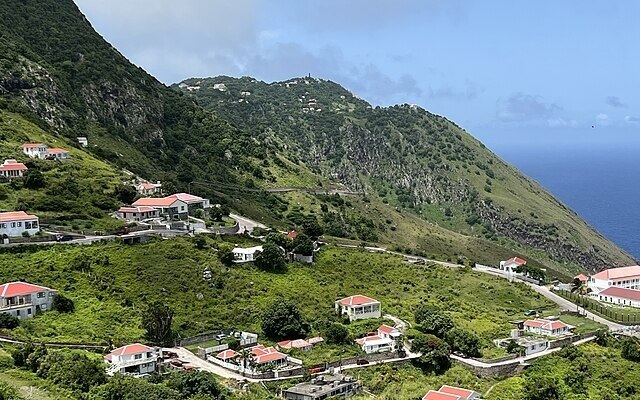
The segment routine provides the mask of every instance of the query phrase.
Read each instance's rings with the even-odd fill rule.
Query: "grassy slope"
[[[538,308],[555,314],[556,307],[521,284],[510,284],[504,280],[464,269],[450,269],[434,266],[413,266],[403,263],[399,257],[332,248],[322,250],[317,265],[291,265],[287,273],[275,274],[261,272],[251,266],[222,267],[211,249],[197,250],[189,239],[176,239],[133,246],[126,246],[113,243],[84,246],[59,246],[49,249],[35,249],[18,254],[5,252],[0,253],[0,273],[8,280],[23,279],[55,288],[72,297],[77,305],[75,313],[67,315],[48,312],[22,324],[15,332],[18,336],[43,340],[104,342],[111,338],[116,344],[141,339],[140,318],[141,308],[150,301],[163,300],[176,311],[173,327],[184,336],[214,329],[239,328],[260,331],[260,314],[272,302],[282,298],[294,301],[311,322],[331,318],[335,299],[359,292],[382,300],[384,311],[411,320],[413,307],[421,301],[433,302],[448,310],[459,325],[474,331],[487,340],[506,334],[511,329],[510,320],[523,317],[522,311]],[[78,271],[79,257],[89,257],[92,261],[90,270]],[[201,274],[205,266],[213,271],[214,277],[211,282],[204,281]]]

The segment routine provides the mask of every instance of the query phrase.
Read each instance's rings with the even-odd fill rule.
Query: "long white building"
[[[607,269],[590,276],[587,285],[590,290],[591,288],[591,294],[594,296],[598,295],[601,291],[611,287],[616,287],[636,290],[640,290],[640,266],[637,265],[633,266],[613,268]]]
[[[0,213],[0,236],[17,237],[21,236],[25,232],[30,235],[34,235],[39,232],[39,218],[36,216],[27,214],[23,211],[17,211],[13,212],[8,212]]]

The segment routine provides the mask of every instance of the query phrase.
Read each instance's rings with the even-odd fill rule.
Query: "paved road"
[[[559,348],[550,349],[537,353],[509,360],[502,361],[493,363],[482,362],[482,361],[470,358],[465,358],[454,355],[451,355],[450,358],[462,363],[476,367],[483,368],[489,368],[493,367],[524,363],[528,361],[548,355],[560,350],[562,347],[557,347]],[[595,339],[595,337],[591,337],[572,343],[576,346],[586,343]]]
[[[258,222],[236,214],[230,214],[229,216],[237,222],[239,226],[239,233],[245,233],[243,232],[251,233],[254,228],[267,228],[267,226]]]
[[[447,267],[464,267],[464,265],[454,263],[431,259],[414,255],[407,254],[394,251],[381,247],[377,247],[365,246],[364,249],[368,251],[373,252],[385,253],[400,256],[412,261],[421,261],[436,264]],[[361,246],[357,245],[342,243],[336,243],[336,246],[346,248],[362,248]]]
[[[565,310],[574,311],[578,309],[577,305],[562,297],[554,293],[546,286],[541,286],[523,281],[518,281],[527,285],[535,291],[552,301]],[[626,327],[624,325],[613,322],[594,314],[588,310],[581,309],[580,311],[584,313],[586,317],[609,327],[610,330],[616,330]],[[475,270],[481,272],[507,279],[514,279],[507,274],[494,268],[489,268],[482,266],[476,266]]]

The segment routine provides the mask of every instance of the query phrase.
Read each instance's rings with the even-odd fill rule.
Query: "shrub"
[[[53,298],[52,308],[57,311],[63,313],[72,313],[75,309],[75,305],[73,301],[63,295],[58,293]]]
[[[19,326],[20,320],[16,317],[6,313],[0,313],[0,329],[13,329]]]
[[[433,306],[426,304],[419,305],[414,314],[415,321],[419,326],[420,330],[425,333],[432,334],[440,338],[444,338],[446,333],[454,327],[453,323],[451,319],[447,314]]]
[[[309,325],[303,317],[300,311],[295,304],[285,301],[279,301],[272,304],[264,313],[262,319],[262,332],[269,338],[275,340],[294,339],[303,338],[309,330]]]

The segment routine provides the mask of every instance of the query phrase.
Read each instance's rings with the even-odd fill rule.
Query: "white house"
[[[30,235],[33,235],[39,232],[39,218],[36,216],[27,214],[23,211],[17,211],[13,212],[8,212],[0,213],[0,236],[6,235],[9,237],[18,237],[22,235],[26,232]]]
[[[77,137],[77,140],[79,144],[83,147],[87,147],[88,145],[88,141],[87,137]]]
[[[595,299],[602,302],[623,306],[637,307],[640,308],[640,290],[630,289],[612,286],[603,290],[598,293],[591,293],[590,296]]]
[[[32,158],[46,159],[47,154],[47,146],[41,143],[26,143],[21,146],[24,154]]]
[[[107,354],[104,358],[108,366],[106,371],[108,375],[113,375],[117,373],[127,374],[135,376],[142,376],[150,374],[156,371],[157,362],[158,356],[157,351],[153,348],[139,343],[135,343],[118,348]]]
[[[152,218],[156,218],[160,215],[159,211],[155,208],[147,206],[138,206],[136,207],[121,207],[117,212],[118,216],[123,219],[129,221],[141,221]]]
[[[9,314],[17,317],[20,319],[32,318],[36,313],[51,309],[53,300],[56,291],[46,287],[23,282],[10,282],[0,286],[0,312]]]
[[[141,182],[135,185],[135,188],[137,192],[143,195],[152,195],[157,193],[161,193],[162,189],[162,185],[160,181],[157,181],[157,183],[143,182]]]
[[[339,314],[348,316],[351,321],[360,319],[381,318],[381,303],[374,299],[361,295],[355,295],[335,301],[335,309]]]
[[[248,349],[252,355],[253,361],[257,366],[268,365],[273,368],[275,368],[287,364],[288,356],[285,354],[280,352],[273,347],[266,347],[263,345],[259,344],[255,346]]]
[[[401,336],[402,335],[401,331],[395,328],[385,324],[382,324],[377,330],[378,336],[390,339],[395,340]]]
[[[61,148],[51,148],[47,150],[46,160],[47,159],[52,159],[64,161],[70,159],[69,153],[70,152],[66,150]]]
[[[197,196],[185,193],[178,193],[167,197],[177,199],[184,202],[188,205],[190,209],[194,209],[199,208],[204,209],[208,209],[211,207],[209,199],[207,199]]]
[[[174,197],[165,197],[163,198],[141,198],[135,201],[132,205],[134,207],[141,207],[139,206],[151,207],[157,209],[160,215],[165,215],[170,217],[177,216],[187,216],[189,209],[187,203]]]
[[[368,354],[375,353],[380,353],[385,352],[394,351],[396,347],[396,343],[393,339],[382,337],[378,335],[373,335],[360,338],[355,340],[356,344],[360,345],[363,351]]]
[[[532,320],[528,320],[524,322],[524,330],[532,333],[547,336],[561,336],[566,335],[571,333],[572,326],[566,324],[559,320],[541,319],[537,319]]]
[[[481,400],[480,394],[474,391],[452,386],[444,385],[437,391],[430,390],[425,396],[423,396],[422,400]]]
[[[526,265],[527,261],[521,258],[517,257],[513,257],[513,258],[503,261],[500,262],[500,269],[505,271],[509,273],[515,273],[517,268],[522,265]]]
[[[610,287],[617,287],[629,289],[640,290],[640,266],[636,265],[634,266],[630,266],[606,269],[591,276],[587,282],[587,286],[591,291],[592,295],[596,295],[600,292]]]
[[[234,257],[234,263],[242,263],[253,262],[259,253],[263,252],[263,246],[256,246],[248,248],[243,248],[237,247],[232,250]]]
[[[25,171],[29,169],[22,163],[20,163],[13,159],[6,159],[0,167],[0,176],[6,178],[11,179],[9,178],[23,177]]]

